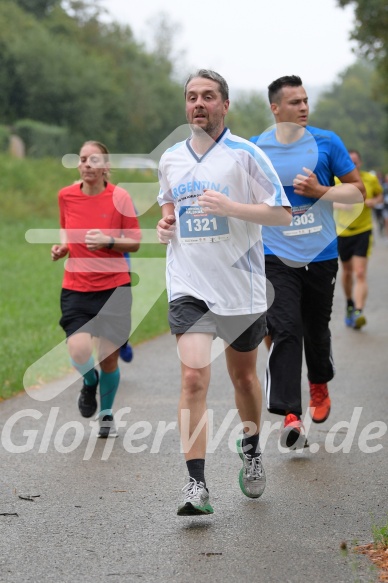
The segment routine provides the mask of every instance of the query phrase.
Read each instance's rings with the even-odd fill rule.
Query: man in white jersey
[[[158,201],[162,208],[162,217],[157,226],[159,241],[168,245],[166,276],[169,307],[169,322],[172,334],[176,335],[181,366],[181,393],[179,405],[179,424],[190,482],[183,488],[183,500],[178,509],[178,515],[200,515],[213,513],[204,473],[207,428],[206,398],[210,380],[211,347],[214,337],[224,339],[227,368],[235,390],[235,400],[244,428],[243,436],[236,445],[243,464],[239,478],[241,490],[249,497],[258,498],[263,494],[266,480],[259,445],[261,406],[261,388],[256,372],[257,348],[266,333],[266,283],[260,225],[286,225],[290,223],[289,204],[277,175],[268,159],[258,148],[241,138],[232,135],[223,123],[229,107],[228,85],[218,73],[200,69],[188,79],[185,85],[186,116],[191,128],[191,137],[164,152],[159,165],[160,190]]]

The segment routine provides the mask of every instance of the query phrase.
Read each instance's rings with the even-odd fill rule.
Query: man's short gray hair
[[[189,76],[185,84],[184,88],[184,92],[185,98],[187,93],[187,87],[190,81],[195,78],[203,78],[212,80],[218,83],[220,92],[224,101],[229,99],[229,90],[228,85],[225,79],[221,75],[214,71],[207,69],[199,69],[194,73]]]

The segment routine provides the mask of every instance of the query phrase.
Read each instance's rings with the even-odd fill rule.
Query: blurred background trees
[[[370,63],[361,61],[350,67],[340,75],[338,80],[333,83],[330,89],[322,93],[310,117],[310,124],[335,131],[343,140],[348,148],[358,150],[361,155],[366,169],[381,169],[388,160],[386,151],[388,126],[386,110],[380,100],[374,97],[378,75]]]
[[[158,146],[176,127],[186,123],[182,97],[182,85],[187,71],[182,71],[182,54],[174,51],[174,36],[178,27],[168,18],[158,14],[150,23],[147,47],[135,38],[131,28],[105,19],[107,13],[96,0],[0,0],[0,150],[6,149],[8,133],[15,133],[23,139],[28,156],[62,155],[77,150],[81,142],[92,137],[107,143],[113,153],[148,153]],[[388,12],[385,0],[336,0],[340,6],[354,3],[356,19],[353,37],[358,43],[359,61],[345,71],[318,97],[312,109],[311,124],[334,130],[341,136],[347,146],[361,151],[366,167],[380,169],[388,167],[388,132],[387,123],[388,97]],[[258,134],[273,123],[265,93],[234,91],[227,121],[232,131],[247,138]],[[233,86],[233,79],[227,81]]]
[[[369,107],[364,112],[364,118],[368,116],[371,109],[374,119],[376,112],[373,104],[379,104],[381,114],[377,123],[381,125],[381,134],[383,141],[383,164],[387,173],[388,165],[388,126],[387,122],[388,114],[388,5],[386,0],[337,0],[338,5],[342,7],[353,4],[355,11],[355,22],[351,37],[358,45],[357,52],[359,56],[374,72],[368,84],[370,91]],[[370,130],[376,132],[376,128],[370,127]],[[374,153],[378,156],[378,152]]]
[[[91,136],[108,144],[115,152],[149,152],[179,125],[185,122],[182,100],[182,86],[172,77],[172,67],[166,45],[161,51],[157,42],[154,52],[148,52],[134,38],[130,27],[104,23],[98,18],[102,13],[95,2],[80,1],[38,0],[0,0],[0,25],[2,32],[0,43],[0,124],[17,127],[19,120],[31,120],[66,129],[68,142],[66,152],[78,147],[81,141]],[[163,43],[166,36],[159,36],[163,29],[158,29],[159,41]],[[63,131],[59,142],[63,144]],[[30,136],[35,134],[31,126]]]
[[[351,38],[357,41],[359,54],[371,62],[373,62],[378,74],[378,79],[376,86],[379,90],[379,99],[388,107],[388,6],[386,0],[337,0],[339,6],[344,7],[350,4],[354,5],[356,22],[352,33]]]

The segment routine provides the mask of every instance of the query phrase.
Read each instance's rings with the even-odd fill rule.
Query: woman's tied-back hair
[[[91,145],[96,147],[100,150],[102,154],[102,158],[104,165],[109,166],[109,151],[106,145],[101,142],[94,140],[89,140],[85,142],[84,142],[81,148],[87,145]],[[104,172],[104,176],[109,179],[110,173],[110,168]]]
[[[275,103],[279,103],[281,95],[280,94],[282,89],[287,86],[294,87],[298,87],[302,86],[302,79],[298,76],[293,75],[291,76],[284,76],[277,79],[271,83],[268,87],[268,97],[270,104]]]
[[[225,101],[229,99],[229,90],[228,85],[225,79],[221,75],[216,72],[209,69],[199,69],[194,73],[189,76],[185,84],[184,88],[184,92],[185,98],[187,93],[187,87],[190,81],[195,78],[202,78],[211,80],[217,82],[223,100]]]

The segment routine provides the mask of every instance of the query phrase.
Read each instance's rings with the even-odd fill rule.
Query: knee
[[[92,354],[92,347],[89,343],[76,341],[72,341],[68,340],[68,348],[71,359],[75,362],[79,364],[83,364],[88,361]]]
[[[365,269],[362,269],[355,271],[355,277],[357,281],[362,282],[366,281],[366,271]]]
[[[182,378],[182,393],[184,393],[185,397],[190,399],[191,398],[195,399],[206,393],[207,389],[207,384],[203,374],[200,369],[188,369],[183,373]]]
[[[259,382],[256,371],[242,371],[233,374],[232,379],[233,384],[235,391],[242,395],[246,395],[253,394],[257,389]]]
[[[101,370],[102,370],[106,373],[110,373],[115,371],[117,369],[118,365],[118,351],[114,351],[114,352],[110,354],[104,355],[104,358],[100,357],[100,364]]]
[[[344,277],[349,278],[353,276],[353,268],[351,264],[347,263],[342,263],[342,265],[343,273]]]

